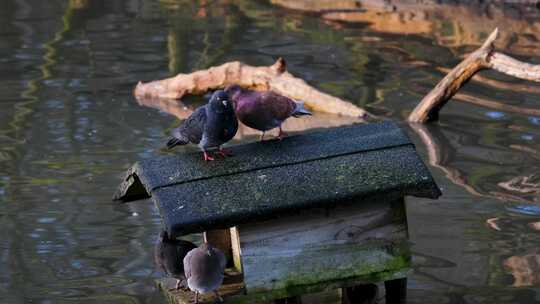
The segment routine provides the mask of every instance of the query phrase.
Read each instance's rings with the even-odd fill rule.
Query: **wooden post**
[[[294,297],[290,297],[281,299],[274,300],[274,304],[302,304],[301,297],[297,296]]]
[[[407,278],[402,278],[404,279],[400,279],[385,281],[385,289],[386,293],[385,294],[386,304],[405,304],[406,302]]]
[[[243,272],[243,269],[241,259],[241,252],[240,241],[237,227],[234,227],[230,228],[230,233],[232,252],[232,257],[234,266],[237,271],[241,273]]]
[[[377,303],[378,292],[378,288],[376,284],[366,284],[364,285],[359,285],[342,289],[342,304],[373,304]]]

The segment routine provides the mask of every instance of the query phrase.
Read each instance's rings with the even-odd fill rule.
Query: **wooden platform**
[[[256,294],[250,295],[246,294],[244,285],[241,281],[242,275],[231,269],[227,269],[226,274],[228,275],[219,291],[224,298],[226,304],[275,304],[274,300],[285,297],[278,294],[269,293],[265,294]],[[392,273],[386,272],[367,276],[363,279],[359,278],[345,282],[345,284],[335,282],[327,284],[308,287],[297,295],[307,295],[305,300],[314,298],[313,293],[318,293],[327,300],[331,300],[336,304],[341,304],[342,296],[339,288],[350,286],[356,286],[359,284],[371,282],[374,279],[381,281],[406,277],[407,271],[396,273]],[[156,280],[156,283],[164,294],[168,302],[172,304],[191,304],[195,303],[195,294],[185,287],[178,290],[171,290],[176,285],[176,280],[168,278]],[[213,294],[205,294],[199,296],[199,304],[210,304],[219,303]],[[328,304],[331,302],[325,301],[320,303]],[[311,301],[304,303],[312,303]]]

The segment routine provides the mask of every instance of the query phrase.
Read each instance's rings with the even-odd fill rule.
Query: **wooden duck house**
[[[405,196],[437,198],[440,192],[430,173],[417,154],[414,145],[398,126],[391,122],[343,127],[289,137],[281,141],[257,142],[233,147],[234,157],[205,163],[199,153],[161,156],[139,162],[129,169],[114,198],[123,202],[150,196],[162,215],[164,227],[170,235],[178,236],[206,231],[207,240],[215,243],[228,252],[237,275],[229,284],[225,283],[222,292],[227,303],[255,303],[296,296],[301,294],[386,281],[388,286],[398,285],[400,289],[397,303],[403,298],[403,283],[411,264],[405,207]],[[192,298],[189,291],[168,293],[176,303],[189,303]]]

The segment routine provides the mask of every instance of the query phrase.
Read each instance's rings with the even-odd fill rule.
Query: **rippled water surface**
[[[152,280],[159,275],[153,268],[152,247],[160,228],[159,215],[149,200],[122,205],[110,201],[122,173],[133,162],[161,152],[167,133],[201,98],[188,98],[184,104],[168,101],[136,101],[132,95],[134,84],[237,60],[256,65],[268,65],[281,56],[287,60],[289,71],[329,93],[347,99],[383,118],[402,121],[417,103],[444,74],[444,69],[458,64],[462,55],[477,48],[496,25],[502,30],[496,47],[519,59],[540,65],[540,10],[533,5],[444,4],[439,6],[383,5],[350,13],[347,8],[317,13],[290,9],[262,1],[189,1],[3,0],[0,6],[0,303],[160,303],[164,301]],[[440,122],[423,127],[404,124],[445,195],[436,201],[409,199],[408,214],[415,266],[408,283],[410,303],[540,303],[540,86],[487,71],[480,74],[490,82],[471,81],[462,91],[461,100],[473,98],[527,108],[523,113],[477,106],[454,98],[442,111]],[[354,119],[323,114],[287,126],[294,131],[353,123]],[[238,136],[245,141],[255,140],[255,135],[247,130]],[[337,6],[349,1],[336,1]]]

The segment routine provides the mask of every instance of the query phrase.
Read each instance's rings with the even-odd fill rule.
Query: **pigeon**
[[[223,302],[223,298],[219,294],[217,290],[221,285],[223,281],[226,262],[225,256],[220,250],[205,242],[198,247],[190,251],[185,257],[183,261],[186,278],[189,289],[195,292],[195,303],[197,304],[199,293],[214,292],[219,301]]]
[[[202,149],[205,161],[211,161],[215,159],[209,155],[208,150],[214,148],[218,148],[218,154],[224,157],[231,155],[229,151],[221,148],[222,145],[232,139],[236,134],[238,127],[238,122],[234,110],[233,105],[228,96],[222,89],[214,92],[206,105],[199,107],[178,127],[172,130],[172,137],[167,143],[167,148],[171,149],[178,145],[185,145],[189,143],[197,144]]]
[[[183,261],[184,257],[193,249],[198,247],[191,242],[183,240],[171,239],[166,231],[162,231],[155,246],[154,257],[156,265],[167,275],[177,279],[176,287],[171,290],[178,290],[180,286],[181,281],[186,279],[185,278]]]
[[[305,108],[303,103],[295,101],[287,97],[283,96],[271,91],[260,92],[244,89],[237,85],[227,86],[225,90],[234,103],[236,115],[240,121],[249,127],[262,131],[261,142],[264,138],[265,132],[274,128],[279,127],[279,132],[278,139],[282,139],[286,135],[282,130],[282,124],[288,117],[297,117],[305,115],[313,115]]]

